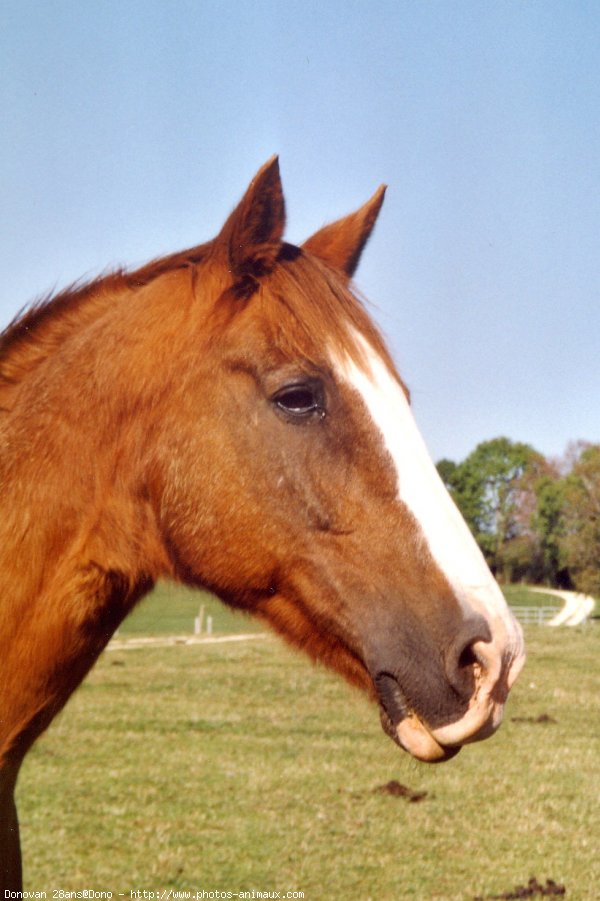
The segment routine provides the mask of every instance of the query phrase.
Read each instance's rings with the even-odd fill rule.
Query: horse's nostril
[[[478,659],[471,644],[463,649],[458,658],[458,669],[470,668],[475,664],[479,663]]]
[[[450,647],[446,660],[446,673],[450,683],[459,696],[467,701],[474,693],[476,676],[485,666],[477,649],[478,642],[490,642],[492,637],[488,623],[480,616],[475,616],[468,620]]]

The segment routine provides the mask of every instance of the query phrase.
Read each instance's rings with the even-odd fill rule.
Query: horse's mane
[[[42,297],[19,314],[0,336],[0,409],[5,406],[1,395],[8,393],[76,332],[95,322],[113,307],[118,297],[145,286],[164,274],[187,269],[193,273],[209,254],[210,243],[158,258],[134,270],[118,269],[83,283],[77,282],[57,293]],[[331,268],[311,255],[310,263],[300,248],[284,243],[276,269],[271,274],[269,289],[278,302],[268,304],[262,313],[270,327],[276,344],[293,355],[315,360],[314,354],[321,348],[324,331],[332,345],[360,363],[363,350],[356,340],[356,332],[362,333],[369,343],[393,366],[382,338],[362,303]],[[254,294],[254,290],[247,291],[245,299],[233,285],[228,304],[222,301],[213,321],[213,337],[218,339],[218,334]],[[314,301],[315,264],[329,290],[320,293],[318,305]]]
[[[135,270],[120,268],[87,281],[78,281],[56,293],[44,295],[20,311],[0,336],[0,387],[17,384],[74,331],[102,316],[106,309],[112,305],[115,295],[142,287],[165,273],[194,266],[203,259],[208,245],[200,245],[194,248],[155,259]]]

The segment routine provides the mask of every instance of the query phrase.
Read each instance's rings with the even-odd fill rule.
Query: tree
[[[534,488],[536,499],[536,506],[532,518],[532,526],[538,542],[538,560],[539,570],[533,579],[550,585],[560,585],[564,587],[571,587],[571,583],[562,549],[562,541],[564,533],[564,521],[563,512],[565,500],[564,493],[564,482],[555,469],[549,468],[548,472],[541,476],[536,482]]]
[[[576,459],[570,472],[564,479],[563,532],[560,543],[563,555],[576,588],[587,593],[600,595],[600,444],[590,444],[580,449],[578,459]]]
[[[529,445],[501,437],[482,443],[458,466],[446,460],[437,465],[440,473],[494,571],[500,570],[507,579],[511,579],[514,560],[519,559],[519,571],[523,569],[524,548],[529,555],[534,544],[530,537],[527,542],[520,541],[518,556],[516,546],[509,551],[509,543],[518,537],[530,536],[531,530],[530,522],[535,503],[533,496],[533,477],[544,471],[545,459]]]
[[[448,459],[442,459],[436,464],[438,472],[446,488],[452,493],[453,489],[453,479],[456,472],[457,466],[455,462]]]

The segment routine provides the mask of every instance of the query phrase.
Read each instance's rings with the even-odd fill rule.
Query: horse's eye
[[[276,407],[283,412],[294,418],[299,419],[315,416],[321,417],[325,415],[322,392],[317,384],[301,383],[287,386],[276,393],[273,398]]]

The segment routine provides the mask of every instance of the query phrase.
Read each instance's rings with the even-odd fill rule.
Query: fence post
[[[199,609],[198,615],[194,621],[194,635],[200,635],[202,631],[203,620],[204,616],[204,604],[202,604]]]

